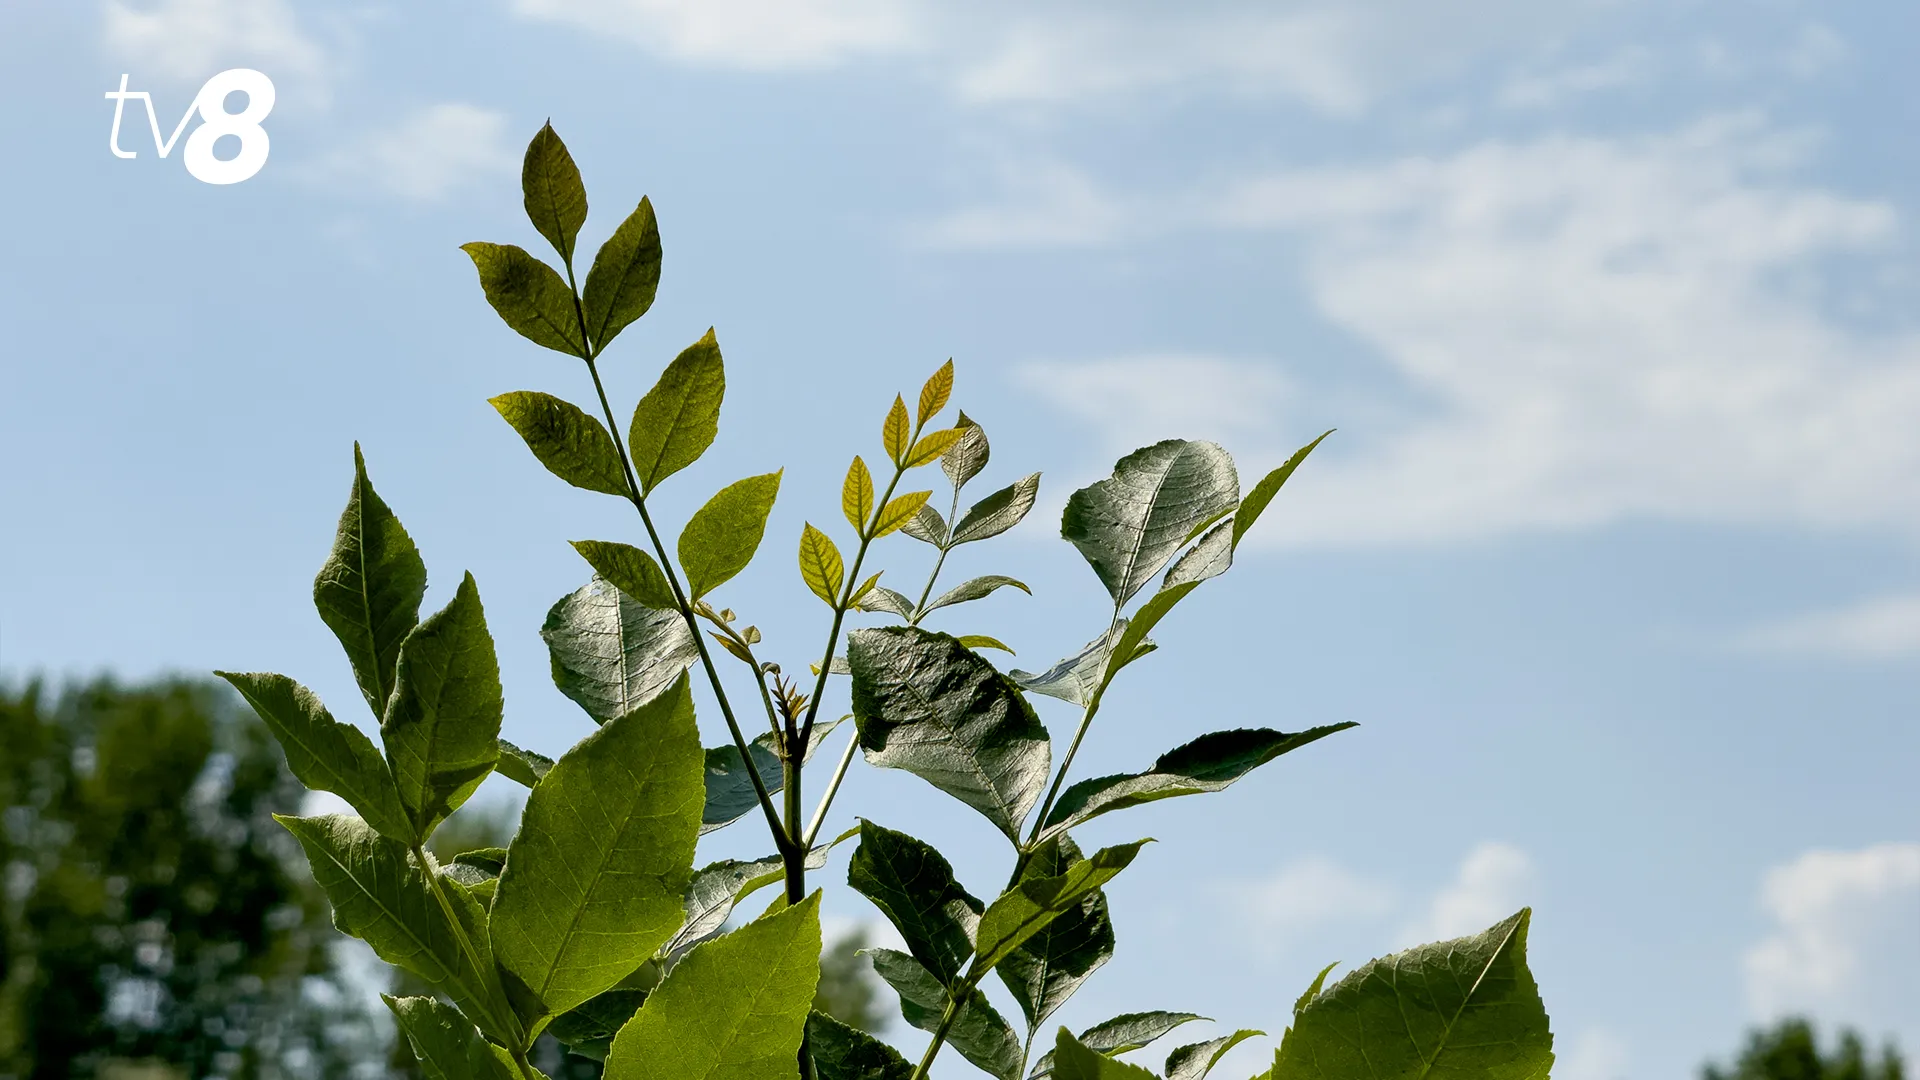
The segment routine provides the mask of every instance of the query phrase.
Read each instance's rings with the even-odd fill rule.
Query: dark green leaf
[[[398,998],[383,994],[382,998],[394,1015],[397,1027],[410,1045],[428,1080],[521,1080],[517,1067],[506,1051],[484,1039],[469,1020],[457,1010],[431,997]]]
[[[685,895],[686,922],[659,953],[673,958],[720,931],[736,906],[761,888],[784,881],[784,861],[779,855],[748,862],[725,860],[711,864],[693,875]],[[830,849],[838,843],[837,839],[830,843],[816,846],[810,850],[804,864],[808,870],[818,870],[825,866]]]
[[[1078,904],[1058,916],[1005,956],[995,969],[1021,1007],[1031,1034],[1112,956],[1116,941],[1103,891],[1096,889],[1081,897]],[[1062,834],[1041,844],[1022,870],[1021,882],[1057,877],[1084,857],[1070,836]]]
[[[508,1042],[514,1034],[492,966],[485,935],[486,912],[460,888],[446,890],[460,920],[459,929],[433,897],[422,869],[404,845],[376,834],[361,820],[344,814],[306,818],[275,816],[302,844],[317,884],[325,891],[333,911],[335,927],[366,942],[382,960],[407,969],[450,998],[497,1039]],[[462,930],[479,954],[480,965],[459,945]]]
[[[376,719],[383,715],[394,684],[400,643],[416,624],[426,584],[426,568],[411,538],[368,480],[360,447],[355,443],[355,484],[340,518],[332,551],[314,582],[314,602],[323,621],[332,629],[346,652],[361,691]]]
[[[386,762],[365,733],[355,726],[335,721],[312,691],[284,676],[275,674],[215,672],[241,693],[279,741],[291,772],[308,788],[341,795],[378,833],[403,843],[411,843],[413,828]]]
[[[553,246],[565,262],[571,263],[577,235],[587,216],[588,204],[579,171],[569,152],[549,122],[533,138],[524,155],[522,177],[524,207],[531,223]]]
[[[1082,1031],[1078,1038],[1083,1045],[1101,1054],[1114,1055],[1141,1048],[1188,1022],[1209,1019],[1193,1014],[1154,1011],[1121,1015]],[[1032,1076],[1041,1077],[1051,1074],[1055,1053],[1049,1050],[1036,1065]]]
[[[625,497],[629,493],[615,444],[600,421],[568,402],[541,392],[521,391],[491,397],[490,402],[522,437],[540,462],[555,475],[578,488]]]
[[[861,610],[883,612],[910,618],[913,612],[914,604],[911,599],[898,592],[886,587],[876,587],[867,594],[858,606]]]
[[[725,387],[724,363],[712,328],[697,342],[684,350],[668,365],[654,387],[638,402],[630,425],[629,438],[633,464],[644,493],[650,493],[660,482],[696,461],[714,443]]]
[[[1149,840],[1143,840],[1102,849],[1089,858],[1072,863],[1059,875],[1037,878],[1025,877],[995,900],[982,916],[976,932],[977,956],[972,969],[983,974],[1060,915],[1078,909],[1082,901],[1123,870]]]
[[[1050,769],[1050,743],[1045,729],[1014,683],[953,637],[913,627],[884,627],[858,630],[849,635],[849,664],[853,677],[852,702],[862,748],[870,764],[910,771],[978,810],[1017,844],[1019,827],[1037,799]]]
[[[547,1030],[572,1053],[595,1061],[604,1062],[617,1033],[640,1009],[651,989],[631,988],[617,988],[605,992],[566,1013],[554,1018]]]
[[[1238,483],[1232,460],[1222,448],[1210,442],[1167,440],[1128,455],[1117,463],[1113,476],[1072,494],[1063,515],[1062,534],[1082,552],[1120,606],[1142,588],[1193,535],[1196,528],[1233,509],[1238,501]]]
[[[640,549],[621,543],[597,541],[573,541],[572,545],[599,575],[632,599],[647,607],[659,610],[677,610],[678,606],[664,573],[651,555]]]
[[[1079,653],[1060,661],[1044,673],[1032,673],[1016,669],[1009,673],[1011,678],[1025,690],[1057,698],[1085,708],[1102,684],[1113,649],[1127,629],[1127,620],[1121,619],[1100,637],[1089,643]]]
[[[976,650],[987,648],[995,649],[1013,654],[1014,650],[1008,645],[989,635],[961,635],[957,638],[964,646]]]
[[[1309,986],[1295,1002],[1293,1011],[1296,1015],[1303,1011],[1321,992],[1328,974],[1338,965],[1337,961],[1324,966]]]
[[[1040,481],[1040,473],[1034,473],[980,500],[961,517],[954,527],[952,545],[956,545],[990,538],[1005,532],[1018,524],[1031,509],[1036,499]]]
[[[557,272],[518,246],[473,242],[461,246],[475,264],[487,301],[508,326],[536,344],[577,357],[586,356],[572,291]]]
[[[818,1011],[812,1011],[807,1023],[808,1043],[819,1080],[910,1080],[914,1069],[895,1049],[865,1032],[853,1028]]]
[[[1439,1080],[1545,1080],[1554,1058],[1547,1015],[1524,957],[1530,912],[1525,909],[1477,936],[1423,946],[1370,962],[1313,999],[1295,1018],[1276,1056],[1272,1080],[1344,1080],[1357,1076]]]
[[[961,411],[955,426],[963,431],[962,437],[942,458],[942,467],[956,490],[962,487],[986,466],[990,453],[990,447],[983,428]]]
[[[449,606],[422,622],[404,641],[399,657],[397,686],[381,731],[401,799],[416,829],[414,840],[423,840],[439,822],[465,802],[496,763],[503,702],[498,666],[475,581],[467,574]]]
[[[496,847],[487,847],[461,853],[442,867],[441,872],[444,876],[467,886],[476,886],[498,878],[504,869],[508,849]]]
[[[581,303],[595,353],[601,352],[616,335],[648,311],[657,291],[661,267],[661,245],[654,210],[645,197],[597,253],[582,292]]]
[[[948,591],[927,606],[928,612],[947,606],[984,598],[1001,587],[1012,586],[1031,595],[1031,589],[1024,583],[1010,577],[998,575],[989,575],[971,579]]]
[[[499,755],[496,764],[496,772],[531,789],[551,768],[553,760],[535,752],[523,749],[501,738],[497,743]]]
[[[730,744],[705,750],[705,802],[700,832],[704,834],[726,826],[753,810],[758,805],[758,797],[738,747]],[[779,793],[783,785],[783,769],[777,755],[763,739],[770,739],[770,734],[748,744],[758,772],[769,794]]]
[[[562,757],[529,796],[492,909],[491,932],[495,955],[553,1014],[562,1013],[608,989],[643,962],[679,928],[698,830],[701,799],[701,754],[690,691],[684,676],[650,703],[607,722]]]
[[[849,862],[848,884],[869,899],[898,930],[914,957],[944,984],[951,987],[973,950],[972,939],[983,905],[958,884],[948,861],[929,845],[906,834],[863,820],[860,827],[861,843]]]
[[[651,701],[698,657],[697,648],[680,612],[648,608],[599,577],[554,604],[540,632],[550,651],[552,672],[556,686],[600,724]]]
[[[945,520],[935,508],[924,504],[916,512],[915,516],[900,527],[900,531],[910,537],[938,547],[946,544],[948,537]]]
[[[1225,572],[1232,564],[1235,518],[1230,516],[1209,529],[1195,545],[1182,554],[1170,567],[1162,583],[1163,591],[1188,583],[1197,584]]]
[[[970,1061],[999,1080],[1018,1080],[1022,1064],[1022,1045],[1018,1036],[978,989],[971,990],[948,1033],[948,1043]],[[902,1017],[914,1026],[930,1033],[937,1028],[951,997],[936,977],[910,955],[887,949],[876,949],[869,952],[876,972],[900,995]]]
[[[1322,441],[1333,433],[1329,430],[1299,450],[1282,465],[1262,478],[1242,501],[1236,513],[1231,545],[1236,548],[1242,537],[1263,512],[1272,499],[1297,468]]]
[[[1052,1055],[1052,1075],[1059,1080],[1159,1080],[1152,1072],[1144,1068],[1114,1059],[1080,1042],[1064,1026],[1059,1029]]]
[[[672,971],[615,1039],[606,1063],[605,1080],[767,1080],[793,1070],[816,987],[821,946],[817,892],[800,903],[694,948]]]
[[[1171,1052],[1166,1061],[1166,1080],[1203,1080],[1224,1055],[1235,1046],[1246,1039],[1266,1034],[1259,1030],[1241,1029],[1230,1034],[1199,1043],[1184,1045]]]
[[[720,491],[694,514],[678,541],[678,557],[686,576],[690,602],[704,596],[746,567],[757,550],[781,483],[781,471],[739,480]]]
[[[1063,793],[1048,816],[1042,836],[1054,835],[1107,812],[1165,798],[1223,790],[1256,768],[1284,754],[1336,732],[1357,726],[1350,722],[1313,728],[1296,734],[1264,729],[1238,729],[1207,734],[1162,755],[1148,772],[1091,778],[1074,784]]]
[[[837,607],[845,576],[844,564],[838,548],[828,536],[807,522],[800,542],[798,560],[803,580],[814,594],[830,607]]]

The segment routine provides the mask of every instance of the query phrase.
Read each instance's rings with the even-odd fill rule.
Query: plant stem
[[[877,529],[879,519],[905,471],[904,467],[895,462],[895,472],[885,491],[875,505],[874,517],[862,534],[840,601],[835,606],[826,650],[820,665],[814,693],[808,703],[807,714],[801,732],[802,741],[809,739],[823,698],[845,613],[852,606],[853,592],[858,586],[860,570],[873,539],[872,533]],[[919,435],[917,426],[913,435]]]
[[[545,1075],[532,1065],[525,1050],[515,1050],[512,1055],[525,1080],[537,1080]]]
[[[858,745],[858,734],[857,729],[848,742],[810,822],[801,844],[802,848],[810,851],[821,827],[828,809],[836,795]]]
[[[958,1016],[961,1002],[965,994],[950,996],[947,1006],[928,1046],[912,1075],[911,1080],[926,1080],[933,1062]],[[963,989],[970,994],[971,988],[963,985]]]
[[[444,891],[444,887],[422,843],[412,846],[412,853],[438,905],[451,926],[458,945],[475,972],[483,976],[491,973],[491,967],[481,962],[477,951]],[[517,1016],[508,1015],[509,1023],[502,1024],[502,1018],[496,1014],[491,1018],[495,1024],[512,1033],[516,1042],[523,1035]],[[496,1002],[485,1002],[491,1012]]]
[[[915,605],[914,612],[909,618],[909,625],[917,625],[920,618],[924,617],[926,604],[949,551],[955,526],[954,518],[957,514],[960,486],[956,484],[953,488],[953,492],[947,524],[946,534],[939,548],[939,555],[919,599]]]

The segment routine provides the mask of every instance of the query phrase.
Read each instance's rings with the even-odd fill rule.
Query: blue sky
[[[1911,5],[1622,0],[957,6],[901,0],[590,0],[313,4],[252,0],[23,4],[0,11],[0,194],[7,208],[0,358],[0,673],[279,669],[354,716],[351,676],[308,600],[361,440],[374,478],[427,555],[435,607],[471,569],[501,645],[511,739],[557,754],[590,725],[550,684],[537,629],[548,605],[586,577],[565,539],[633,537],[619,505],[546,477],[484,401],[509,389],[591,394],[578,368],[513,336],[485,308],[460,242],[540,243],[519,213],[518,150],[549,116],[586,171],[594,244],[643,193],[658,207],[667,254],[660,300],[605,362],[623,412],[677,350],[716,326],[732,384],[719,445],[659,498],[671,522],[737,476],[788,467],[766,548],[726,596],[797,669],[824,631],[790,555],[802,521],[833,522],[846,458],[873,450],[884,405],[954,356],[960,403],[993,437],[988,484],[1043,470],[1041,507],[1006,540],[963,550],[959,572],[1011,572],[1035,588],[961,609],[948,628],[996,632],[1035,668],[1102,629],[1100,587],[1056,531],[1063,499],[1136,445],[1173,435],[1222,441],[1249,478],[1328,426],[1340,429],[1270,510],[1233,574],[1183,605],[1081,756],[1088,774],[1133,768],[1205,729],[1361,722],[1225,793],[1103,818],[1084,840],[1160,839],[1111,890],[1122,951],[1062,1016],[1077,1027],[1131,1009],[1176,1007],[1275,1032],[1311,973],[1536,906],[1533,961],[1556,1022],[1563,1080],[1686,1076],[1754,1021],[1797,1010],[1920,1046],[1920,558],[1920,272],[1912,233],[1920,171]],[[276,82],[269,164],[251,181],[214,188],[155,155],[135,110],[116,159],[104,145],[122,72],[171,126],[208,76],[254,66]],[[911,778],[856,767],[835,818],[864,813],[942,844],[978,892],[1005,871],[997,840]],[[899,538],[880,553],[900,578],[925,574],[925,549]],[[748,823],[711,838],[713,855],[761,853]],[[837,920],[871,917],[842,887],[827,902]],[[1227,1076],[1253,1073],[1266,1042],[1236,1054]]]

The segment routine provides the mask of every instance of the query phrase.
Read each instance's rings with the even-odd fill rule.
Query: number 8
[[[270,145],[268,134],[260,125],[275,103],[275,89],[269,77],[254,69],[236,68],[220,72],[204,84],[193,102],[204,122],[189,135],[182,157],[189,174],[206,183],[221,185],[237,183],[253,177],[265,165]],[[213,155],[216,142],[225,134],[239,137],[241,150],[232,160],[223,161]],[[248,104],[239,114],[225,112],[226,95],[237,90],[247,94]]]

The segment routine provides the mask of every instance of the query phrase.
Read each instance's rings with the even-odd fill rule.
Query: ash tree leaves
[[[1137,451],[1118,461],[1113,476],[1072,494],[1063,516],[1062,535],[1082,552],[1119,607],[1127,602],[1195,535],[1196,530],[1235,508],[1239,500],[1237,474],[1229,455],[1214,443],[1171,439]]]
[[[954,525],[950,546],[984,540],[1005,532],[1020,522],[1032,508],[1037,497],[1041,474],[1034,473],[982,499],[968,510]],[[979,430],[977,425],[970,430]]]
[[[531,791],[493,903],[490,931],[495,959],[553,1013],[563,1013],[612,987],[644,961],[680,927],[704,794],[699,743],[688,682],[683,674],[673,687],[647,704],[607,722],[561,758]]]
[[[1058,917],[1071,911],[1131,863],[1148,839],[1102,849],[1092,857],[1073,862],[1060,874],[1044,877],[1025,877],[994,901],[982,916],[976,931],[976,969],[985,972]]]
[[[1290,733],[1266,729],[1238,729],[1207,734],[1162,755],[1151,769],[1140,773],[1112,775],[1084,780],[1069,786],[1049,812],[1040,836],[1054,836],[1098,816],[1119,809],[1166,798],[1223,790],[1254,769],[1290,751],[1356,725],[1346,722]]]
[[[763,538],[765,526],[779,489],[782,471],[742,479],[721,490],[696,512],[683,531],[678,544],[678,557],[686,578],[689,602],[696,601],[733,577],[748,565]]]
[[[974,987],[962,997],[947,1040],[965,1058],[999,1080],[1019,1080],[1023,1057],[1020,1039],[1004,1018],[995,1010],[981,991]],[[875,971],[899,994],[902,1016],[912,1025],[928,1032],[935,1031],[952,998],[937,977],[910,955],[889,949],[874,949],[870,953]]]
[[[761,1080],[793,1070],[817,984],[821,948],[818,892],[799,902],[695,948],[672,971],[615,1038],[606,1061],[606,1080]]]
[[[1103,685],[1113,651],[1127,630],[1128,620],[1123,618],[1073,656],[1063,659],[1041,674],[1015,669],[1009,673],[1011,678],[1024,689],[1060,699],[1084,708]]]
[[[807,1020],[807,1037],[819,1080],[910,1080],[914,1068],[892,1047],[869,1035],[815,1010]]]
[[[643,494],[650,494],[659,483],[696,461],[715,441],[725,386],[724,364],[714,331],[710,328],[700,340],[685,349],[667,366],[654,387],[637,404],[629,427],[629,445],[632,461]]]
[[[415,827],[414,841],[424,840],[438,823],[464,803],[496,763],[503,702],[497,661],[474,579],[468,573],[448,606],[419,625],[401,645],[395,691],[382,727],[382,735],[402,803]]]
[[[1013,587],[1031,595],[1031,588],[1019,580],[1001,575],[988,575],[971,579],[955,587],[928,604],[924,610],[928,612],[956,604],[985,598],[1001,587]]]
[[[581,309],[596,355],[626,327],[649,311],[657,292],[661,270],[662,248],[655,213],[650,201],[645,196],[597,252],[580,297]]]
[[[404,1035],[429,1080],[522,1080],[515,1063],[503,1049],[481,1037],[468,1019],[457,1010],[431,997],[395,997],[383,994],[382,998],[393,1014],[399,1031]]]
[[[570,544],[585,559],[598,575],[619,589],[621,593],[647,607],[659,610],[679,610],[671,586],[657,562],[646,551],[621,543],[598,541],[575,541]]]
[[[1358,1076],[1437,1080],[1545,1080],[1554,1058],[1547,1015],[1524,957],[1531,912],[1525,909],[1476,936],[1422,946],[1372,961],[1308,1001],[1299,1009],[1276,1054],[1271,1080],[1343,1080]]]
[[[575,242],[588,213],[587,199],[580,173],[571,155],[549,122],[531,140],[523,158],[522,180],[524,208],[531,223],[550,243],[566,264],[571,265]]]
[[[739,748],[731,743],[704,752],[705,791],[701,830],[703,834],[729,825],[755,808],[758,797]],[[769,794],[777,793],[783,785],[784,777],[781,762],[772,748],[770,734],[760,736],[747,745],[755,767]]]
[[[588,356],[587,344],[582,338],[572,290],[555,270],[516,245],[471,242],[461,246],[474,265],[487,300],[507,326],[538,345],[577,357]]]
[[[1142,1048],[1187,1023],[1209,1019],[1195,1014],[1179,1012],[1150,1011],[1120,1015],[1083,1030],[1076,1039],[1081,1045],[1099,1054],[1111,1056]],[[1036,1064],[1032,1075],[1036,1078],[1050,1075],[1053,1071],[1056,1053],[1050,1049]]]
[[[1235,1046],[1247,1039],[1265,1034],[1262,1030],[1242,1029],[1230,1034],[1202,1042],[1180,1046],[1170,1053],[1165,1064],[1166,1080],[1204,1080],[1221,1058]]]
[[[1051,757],[1047,733],[1030,705],[1008,678],[952,637],[912,627],[883,627],[859,630],[849,636],[848,659],[852,675],[853,710],[863,751],[870,764],[912,772],[976,809],[1017,845],[1019,827],[1031,810],[1048,775]]]
[[[392,692],[401,642],[416,624],[426,585],[426,568],[412,539],[370,482],[358,442],[354,448],[355,478],[348,502],[340,517],[333,548],[314,582],[313,599],[320,616],[341,642],[364,698],[377,719],[383,715]]]
[[[542,465],[559,478],[582,489],[624,497],[628,494],[625,476],[612,437],[600,421],[570,403],[554,396],[534,391],[520,391],[496,396],[488,400],[520,435]]]
[[[1112,956],[1116,940],[1104,893],[1096,887],[1079,897],[1077,901],[1007,953],[994,969],[1022,1009],[1030,1035]],[[1084,857],[1074,840],[1063,834],[1040,843],[1024,869],[1019,883],[1059,876]]]
[[[1086,1045],[1073,1037],[1063,1026],[1058,1032],[1052,1056],[1052,1075],[1059,1080],[1158,1080],[1152,1072],[1139,1066],[1117,1060]]]
[[[860,826],[861,843],[848,863],[848,884],[870,900],[898,930],[914,958],[944,986],[953,987],[974,949],[973,936],[984,906],[959,885],[947,860],[929,845],[910,836],[863,820]]]
[[[842,556],[831,538],[810,523],[805,523],[799,549],[799,564],[803,580],[814,594],[830,607],[836,607],[846,577]]]
[[[271,730],[282,747],[290,770],[308,788],[341,795],[379,834],[404,844],[412,843],[414,830],[386,761],[364,732],[352,725],[336,721],[311,691],[285,676],[273,674],[215,672],[237,689]]]
[[[680,612],[648,608],[596,576],[591,582],[553,604],[540,633],[549,650],[554,681],[563,694],[575,701],[598,723],[605,723],[646,703],[666,689],[699,655],[691,634]]]

